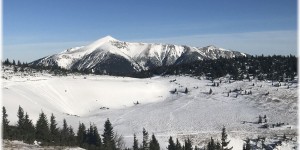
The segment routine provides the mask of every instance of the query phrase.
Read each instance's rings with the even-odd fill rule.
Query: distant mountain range
[[[58,66],[67,69],[88,70],[96,73],[111,74],[127,74],[162,66],[175,65],[185,63],[190,63],[198,60],[211,59],[217,59],[221,57],[226,58],[231,58],[243,56],[247,56],[249,54],[224,49],[213,46],[199,47],[194,47],[182,45],[165,44],[147,43],[135,43],[120,41],[110,36],[106,36],[88,45],[80,47],[76,47],[65,50],[63,52],[39,59],[30,63],[31,65],[52,66]]]

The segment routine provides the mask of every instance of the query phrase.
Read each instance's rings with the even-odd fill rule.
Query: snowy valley
[[[247,138],[254,139],[265,137],[265,144],[271,147],[275,143],[282,140],[284,134],[290,140],[282,142],[281,146],[274,146],[279,149],[296,149],[297,143],[297,138],[298,82],[275,82],[255,79],[236,81],[227,76],[208,81],[205,76],[198,77],[185,75],[173,76],[157,76],[141,79],[136,78],[96,75],[69,74],[65,76],[56,76],[44,71],[25,72],[15,71],[12,67],[2,66],[2,99],[11,125],[15,125],[17,121],[17,112],[19,104],[30,117],[35,124],[42,110],[50,118],[51,112],[55,115],[58,122],[58,126],[62,126],[63,118],[77,131],[79,122],[86,124],[94,123],[100,132],[104,130],[103,123],[109,118],[116,133],[123,135],[127,147],[132,148],[133,134],[137,135],[138,140],[142,141],[141,131],[144,127],[150,134],[154,133],[159,141],[161,149],[166,149],[169,137],[177,138],[182,142],[187,138],[191,139],[194,146],[202,147],[206,145],[210,138],[220,139],[221,127],[225,126],[230,140],[234,150],[242,149]],[[262,123],[258,123],[260,115],[263,119]]]

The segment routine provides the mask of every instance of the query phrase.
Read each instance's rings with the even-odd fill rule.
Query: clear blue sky
[[[281,54],[285,55],[297,53],[297,0],[199,0],[114,0],[3,0],[3,58],[18,59],[29,62],[47,55],[57,53],[67,48],[71,47],[84,45],[107,35],[110,35],[117,39],[125,41],[134,41],[168,43],[181,44],[202,47],[200,46],[214,45],[225,48],[245,52],[251,54],[266,54],[264,55]]]

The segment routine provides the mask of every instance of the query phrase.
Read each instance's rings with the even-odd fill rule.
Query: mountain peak
[[[90,44],[85,47],[87,49],[95,50],[96,49],[102,45],[111,41],[118,41],[118,40],[108,35],[109,36],[102,37],[104,38],[99,39],[94,42]]]
[[[101,41],[99,40],[104,41],[116,41],[118,40],[109,35],[108,35],[96,41]]]

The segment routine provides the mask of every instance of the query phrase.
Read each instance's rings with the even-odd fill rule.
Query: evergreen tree
[[[259,115],[258,123],[262,123],[262,117]]]
[[[207,146],[207,150],[215,150],[216,149],[216,145],[212,137],[211,138],[211,139]]]
[[[10,133],[9,122],[7,118],[8,116],[6,112],[6,110],[4,106],[3,105],[2,112],[2,133],[3,139],[8,139],[10,135]]]
[[[12,65],[16,66],[14,65],[16,65],[15,60],[13,60]]]
[[[33,143],[35,139],[35,128],[32,122],[33,121],[29,119],[29,116],[26,112],[24,122],[24,139],[23,139],[25,143],[32,144],[33,144]]]
[[[23,140],[24,138],[25,133],[24,124],[25,120],[24,111],[22,107],[20,106],[19,106],[17,114],[18,119],[17,124],[17,133],[15,133],[16,138],[19,140]]]
[[[8,58],[4,61],[4,63],[2,64],[6,65],[10,65],[11,63]]]
[[[139,150],[138,143],[138,141],[136,137],[136,134],[134,134],[134,139],[133,146],[133,150]]]
[[[222,147],[223,150],[230,150],[234,147],[228,148],[228,145],[230,141],[227,141],[227,135],[225,126],[223,126],[222,131],[221,143]]]
[[[109,120],[108,118],[104,125],[104,131],[102,135],[103,139],[103,148],[106,150],[116,150],[116,147],[114,139],[114,134],[112,125]]]
[[[169,144],[167,148],[169,150],[176,150],[176,146],[171,136],[170,136],[169,140]]]
[[[61,145],[67,145],[68,143],[69,131],[67,123],[65,119],[63,119],[63,127],[60,133],[60,141]]]
[[[182,148],[180,143],[177,137],[176,142],[176,147],[175,145],[176,149],[177,150],[181,150]]]
[[[143,128],[143,133],[142,131],[143,135],[142,148],[142,150],[148,150],[149,148],[148,138],[149,138],[148,132],[144,129],[146,128]]]
[[[95,140],[95,146],[99,148],[100,150],[102,146],[102,143],[100,135],[99,135],[97,127],[94,125],[93,129],[94,127],[93,131],[94,131],[93,135]]]
[[[49,123],[48,123],[46,115],[43,113],[45,112],[41,112],[39,116],[39,119],[37,120],[36,127],[36,140],[42,142],[42,144],[49,144],[49,138],[50,140],[49,132],[50,134],[49,127]]]
[[[22,65],[20,61],[18,59],[17,65],[20,66]]]
[[[187,94],[188,93],[188,89],[186,88],[185,87],[185,92],[183,92]]]
[[[83,123],[79,123],[79,125],[77,133],[77,142],[80,147],[83,147],[85,142],[86,142],[86,136],[87,136],[86,132],[86,128],[84,124]]]
[[[193,148],[192,149],[192,144],[189,138],[187,139],[189,140],[185,140],[185,150],[192,150]]]
[[[246,142],[246,144],[244,144],[243,149],[244,150],[251,150],[250,139],[247,139]]]
[[[212,94],[212,89],[210,89],[209,92],[209,94]]]
[[[55,144],[59,142],[58,138],[57,138],[59,135],[59,129],[57,127],[57,123],[55,119],[55,117],[52,112],[50,119],[50,142],[53,144]]]
[[[160,147],[158,142],[154,134],[152,134],[152,138],[150,142],[150,145],[149,149],[152,150],[160,150]]]
[[[68,136],[69,134],[68,139],[68,145],[70,146],[74,146],[76,141],[75,134],[73,130],[72,126],[70,126],[68,127],[69,131],[69,132]]]

